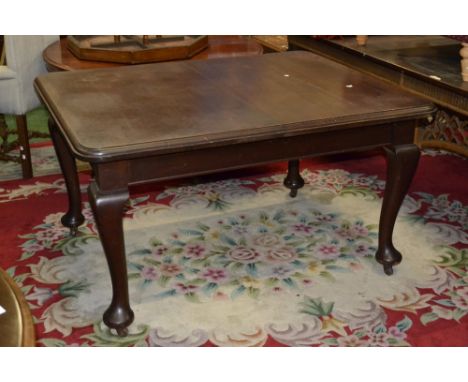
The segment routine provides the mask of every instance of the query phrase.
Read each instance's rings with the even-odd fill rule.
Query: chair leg
[[[27,179],[32,178],[33,174],[32,167],[31,155],[30,151],[26,114],[16,115],[16,120],[18,136],[20,155],[23,177],[23,179]]]

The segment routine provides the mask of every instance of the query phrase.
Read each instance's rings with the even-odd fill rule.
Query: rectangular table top
[[[35,82],[36,88],[77,157],[91,162],[122,159],[215,146],[297,135],[305,132],[357,127],[361,125],[422,117],[429,114],[434,107],[430,102],[400,90],[392,85],[308,52],[295,51],[258,56],[202,61],[183,61],[103,69],[51,73],[38,77]]]

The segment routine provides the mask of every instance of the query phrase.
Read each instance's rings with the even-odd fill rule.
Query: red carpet
[[[395,231],[395,242],[404,248],[403,259],[392,278],[386,277],[370,256],[376,241],[374,215],[385,177],[385,162],[383,156],[370,154],[303,161],[301,169],[308,185],[298,193],[304,198],[294,203],[288,200],[281,184],[285,171],[285,164],[265,166],[208,177],[131,188],[132,201],[127,213],[126,238],[129,274],[135,284],[132,299],[137,319],[127,340],[113,336],[99,321],[109,299],[104,262],[89,209],[85,206],[87,225],[83,227],[77,240],[71,239],[58,220],[66,208],[66,192],[59,175],[42,176],[28,181],[5,181],[0,183],[0,229],[2,233],[0,266],[11,274],[24,292],[36,321],[37,345],[54,346],[305,346],[468,346],[468,211],[467,160],[454,155],[430,152],[422,156],[418,170],[398,222],[401,228]],[[321,239],[306,248],[296,243],[295,252],[288,252],[283,246],[257,262],[246,260],[252,253],[239,252],[239,243],[246,240],[270,246],[278,237],[293,228],[304,241],[312,226],[305,223],[311,214],[336,218],[336,222],[314,232]],[[237,248],[215,260],[204,255],[223,241],[224,248],[237,243]],[[361,231],[360,237],[343,239],[343,227]],[[407,254],[413,248],[425,247],[419,256]],[[83,187],[90,181],[88,173],[80,173]],[[201,230],[212,235],[210,240],[200,240]],[[356,253],[357,243],[368,252],[361,256]],[[373,287],[351,291],[359,283]],[[166,250],[173,257],[161,259]],[[317,195],[317,202],[312,202],[310,195]],[[244,319],[239,312],[250,312]],[[405,232],[414,239],[406,241]],[[258,212],[263,222],[255,220]],[[295,306],[289,301],[297,296]]]

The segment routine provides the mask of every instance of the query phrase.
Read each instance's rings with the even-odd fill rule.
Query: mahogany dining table
[[[41,75],[35,81],[35,87],[51,115],[49,126],[68,191],[69,207],[61,222],[75,234],[84,220],[81,210],[81,196],[75,160],[79,159],[91,164],[94,176],[88,188],[88,194],[111,275],[113,298],[103,316],[104,323],[124,337],[135,316],[130,306],[122,214],[129,197],[130,185],[216,172],[279,161],[288,161],[288,172],[284,182],[293,198],[304,183],[299,171],[300,158],[381,148],[387,155],[387,179],[380,218],[376,260],[382,264],[386,274],[393,274],[393,266],[402,261],[402,255],[393,245],[392,238],[395,221],[400,207],[417,167],[420,151],[413,143],[414,130],[420,120],[430,117],[434,111],[434,104],[387,83],[308,52],[293,51],[227,59],[189,60],[88,70],[79,70]]]

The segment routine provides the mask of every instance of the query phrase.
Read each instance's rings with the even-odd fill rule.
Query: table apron
[[[413,143],[415,121],[410,121],[389,124],[365,126],[359,128],[358,133],[356,129],[349,129],[310,133],[296,136],[278,138],[260,141],[227,145],[152,156],[92,164],[95,174],[95,178],[102,192],[125,188],[130,184],[137,184],[203,174],[224,170],[228,170],[241,168],[278,161],[363,150],[389,145]]]

